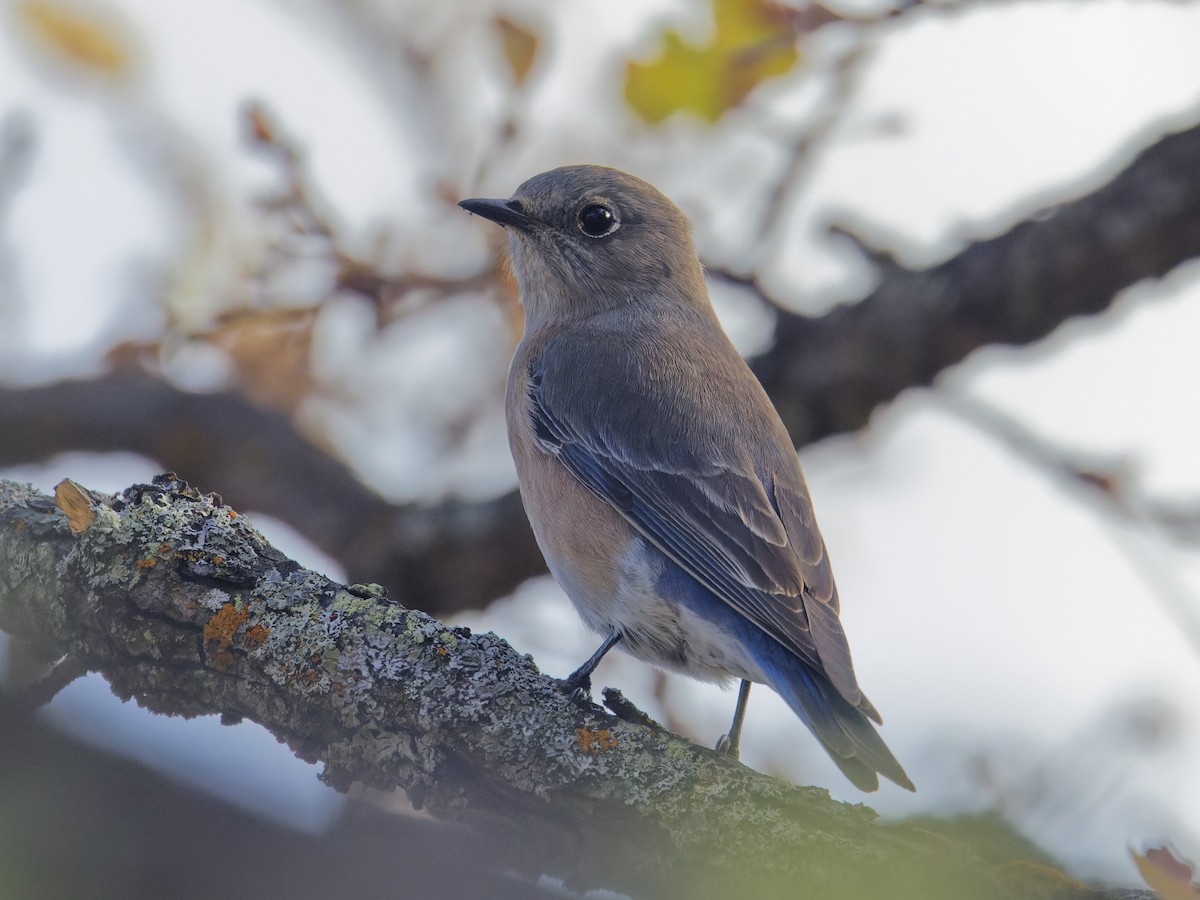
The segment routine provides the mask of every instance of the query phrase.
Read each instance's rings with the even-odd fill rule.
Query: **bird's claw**
[[[726,755],[736,760],[739,756],[740,749],[737,743],[734,742],[729,734],[725,734],[720,737],[715,746],[715,752]]]
[[[591,680],[589,676],[578,677],[573,676],[557,681],[557,686],[560,692],[566,694],[571,701],[577,704],[591,704]]]

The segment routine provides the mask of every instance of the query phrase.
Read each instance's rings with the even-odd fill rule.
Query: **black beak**
[[[512,226],[523,229],[528,227],[536,221],[524,212],[519,202],[510,200],[474,198],[461,201],[457,204],[467,211],[485,218],[502,226]]]

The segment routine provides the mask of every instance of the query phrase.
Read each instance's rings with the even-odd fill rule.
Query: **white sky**
[[[1195,706],[1200,662],[1135,559],[1200,598],[1200,562],[1163,541],[1116,524],[918,391],[880,412],[866,434],[827,441],[803,457],[837,573],[859,676],[888,722],[883,734],[920,788],[915,797],[886,787],[868,802],[890,816],[1001,805],[1040,842],[1085,874],[1133,878],[1124,848],[1166,838],[1200,858],[1200,722]],[[269,3],[114,1],[140,39],[144,78],[117,95],[52,76],[14,41],[13,15],[0,16],[0,113],[25,108],[37,127],[36,167],[6,223],[19,268],[4,275],[30,303],[0,293],[0,377],[25,382],[96,370],[98,336],[152,336],[162,316],[137,288],[160,267],[180,228],[128,151],[142,121],[165,118],[222,206],[216,253],[245,236],[234,198],[261,182],[263,170],[238,143],[236,112],[247,97],[262,97],[308,150],[314,178],[351,234],[363,238],[390,222],[409,261],[457,247],[485,259],[470,223],[422,227],[430,177],[471,170],[494,149],[496,60],[479,53],[481,7],[443,3],[437,16],[410,15],[415,34],[464,33],[440,55],[439,102],[415,134],[396,129],[389,104],[425,102],[402,84],[394,97],[370,88],[335,33]],[[821,229],[829,220],[848,222],[913,265],[929,264],[1039,208],[1094,188],[1175,121],[1200,120],[1200,4],[1043,1],[927,16],[884,40],[831,152],[818,162],[770,279],[799,287],[810,310],[862,295],[871,272]],[[1200,310],[1195,265],[1157,284],[1134,287],[1105,317],[1071,323],[1037,347],[981,351],[944,379],[950,390],[987,400],[1049,438],[1082,450],[1131,456],[1148,490],[1170,497],[1200,496],[1200,427],[1195,418]],[[526,111],[529,139],[497,158],[479,193],[505,194],[535,171],[580,160],[619,164],[655,181],[694,216],[702,246],[711,257],[744,253],[746,204],[775,158],[741,132],[727,151],[712,147],[696,123],[674,122],[657,135],[613,121],[614,52],[641,31],[642,4],[624,1],[554,13],[529,1],[520,6],[552,35],[549,58]],[[420,357],[430,380],[469,356],[479,369],[457,374],[465,397],[504,366],[508,348],[494,341],[500,324],[454,305],[389,336],[345,378],[348,387],[389,396],[391,406],[340,411],[373,439],[356,464],[395,497],[455,486],[468,495],[495,492],[513,483],[496,416],[479,426],[470,450],[432,479],[425,467],[438,460],[409,423],[428,386],[397,360]],[[256,728],[151,719],[90,681],[68,688],[46,714],[67,728],[179,772],[207,764],[228,785],[229,759],[256,754],[257,806],[317,826],[336,804],[304,766]],[[543,579],[469,622],[494,628],[556,675],[571,671],[594,647],[557,588]],[[829,787],[836,797],[858,801],[780,700],[756,690],[743,743],[746,764]],[[666,690],[676,723],[707,744],[725,729],[734,696],[672,677]],[[66,475],[98,488],[119,489],[157,467],[130,457],[97,461],[74,455],[17,473],[47,488]],[[597,676],[661,716],[649,669],[614,654]],[[768,85],[730,125],[749,133],[768,101],[799,113],[811,108],[812,90],[801,80]],[[1133,710],[1157,712],[1170,740],[1151,747],[1123,744]],[[365,324],[348,317],[328,324],[332,356]],[[755,326],[727,296],[719,306],[747,347]],[[871,137],[870,125],[897,114],[905,125],[899,136]],[[446,159],[428,160],[428,146],[458,134]],[[305,553],[276,523],[267,529],[289,553]],[[685,4],[660,3],[658,16],[679,15]]]

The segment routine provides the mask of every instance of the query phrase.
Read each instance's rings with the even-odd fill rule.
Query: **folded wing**
[[[541,371],[535,362],[528,370],[530,413],[539,442],[596,496],[613,506],[648,539],[721,600],[729,604],[805,662],[814,671],[825,676],[845,701],[878,722],[880,717],[858,688],[845,635],[840,623],[837,591],[806,487],[789,445],[787,460],[766,471],[735,448],[715,448],[717,460],[688,464],[685,456],[652,460],[602,424],[553,406],[542,387]]]

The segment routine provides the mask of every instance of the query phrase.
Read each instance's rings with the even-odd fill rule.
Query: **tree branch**
[[[944,263],[926,270],[891,268],[882,284],[865,299],[815,318],[781,313],[772,350],[754,361],[754,367],[799,446],[828,435],[862,428],[873,410],[908,388],[929,385],[939,373],[988,344],[1028,344],[1045,337],[1070,318],[1104,312],[1122,290],[1148,278],[1158,278],[1200,254],[1200,179],[1195,176],[1200,153],[1200,126],[1167,136],[1143,152],[1111,182],[1086,197],[1050,209],[1019,224],[1000,237],[977,242]]]
[[[132,449],[173,468],[193,483],[217,490],[238,508],[266,512],[291,524],[344,566],[353,580],[383,583],[411,606],[438,613],[483,606],[545,568],[516,492],[483,502],[448,500],[437,506],[391,504],[362,484],[346,466],[298,434],[289,416],[255,406],[238,392],[199,394],[182,391],[150,374],[122,371],[102,378],[24,389],[0,389],[0,418],[7,436],[0,443],[0,466],[10,466],[72,448],[105,452]]]
[[[793,896],[798,883],[815,897],[867,896],[885,887],[891,896],[1028,896],[1029,882],[1015,886],[1005,867],[983,862],[967,847],[911,826],[878,824],[869,808],[833,802],[824,790],[789,786],[659,729],[574,705],[532,663],[494,635],[452,629],[389,600],[374,586],[345,587],[302,568],[275,550],[236,512],[167,475],[113,497],[97,497],[67,482],[57,501],[12,482],[0,482],[0,627],[49,655],[66,655],[107,678],[116,693],[161,714],[251,717],[307,761],[324,761],[323,779],[342,790],[356,782],[384,789],[398,787],[439,818],[515,833],[513,866],[564,875],[576,883],[670,896]],[[1054,896],[1088,897],[1084,887],[1056,875]]]

